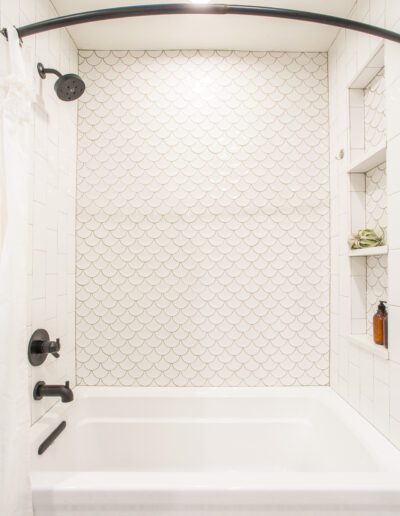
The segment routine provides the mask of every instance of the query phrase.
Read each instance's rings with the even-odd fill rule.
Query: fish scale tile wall
[[[233,386],[326,385],[329,378],[329,182],[327,56],[323,53],[182,52],[104,52],[80,51],[80,72],[88,88],[79,105],[79,134],[77,204],[77,382],[83,385],[183,386]]]
[[[386,163],[382,163],[365,174],[366,192],[366,227],[375,229],[379,235],[382,230],[385,235],[385,240],[387,243],[387,205],[386,182]],[[369,334],[373,335],[373,327],[372,322],[379,300],[388,300],[387,256],[371,256],[366,258],[367,270],[366,278],[367,282],[367,329]],[[385,133],[380,139],[381,142],[385,139]],[[377,141],[379,136],[376,134]]]
[[[378,74],[374,77],[368,86],[364,89],[364,111],[365,121],[364,125],[365,135],[365,149],[371,149],[377,147],[383,143],[385,139],[386,129],[385,104],[385,88],[384,67]]]
[[[385,92],[385,82],[384,69],[383,67],[364,90],[364,109],[365,149],[372,149],[385,143],[386,137]],[[366,196],[366,227],[375,229],[379,235],[382,230],[385,234],[385,239],[387,243],[387,206],[386,183],[386,163],[382,163],[365,174]],[[367,331],[371,336],[373,332],[372,320],[379,300],[388,300],[387,269],[387,256],[371,256],[366,259],[367,267]]]

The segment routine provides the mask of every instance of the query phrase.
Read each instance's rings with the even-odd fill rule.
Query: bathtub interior
[[[162,389],[77,388],[75,402],[69,407],[59,405],[37,427],[32,443],[32,471],[173,472],[241,472],[267,473],[280,472],[361,472],[400,471],[400,453],[382,436],[341,400],[328,388],[237,390],[196,390]],[[42,456],[37,455],[37,446],[63,418],[67,421],[66,430]]]

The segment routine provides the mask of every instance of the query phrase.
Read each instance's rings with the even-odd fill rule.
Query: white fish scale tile
[[[386,136],[385,97],[385,85],[384,68],[374,77],[370,83],[364,90],[365,145],[366,150],[367,149],[375,148],[384,143]]]
[[[79,56],[80,70],[88,89],[79,106],[79,141],[77,211],[77,380],[82,385],[201,386],[323,385],[328,383],[329,289],[329,204],[327,63],[325,54],[264,52],[100,52],[82,51]]]
[[[386,233],[387,225],[387,207],[386,184],[386,164],[384,163],[369,171],[366,175],[366,221],[367,227],[374,229],[379,233],[382,229]],[[388,287],[387,280],[387,256],[373,256],[367,258],[367,323],[368,333],[372,336],[373,329],[372,322],[373,316],[376,311],[379,300],[388,300],[387,291]]]

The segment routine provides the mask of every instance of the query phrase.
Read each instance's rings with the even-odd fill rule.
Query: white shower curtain
[[[28,378],[29,371],[27,361],[27,315],[28,233],[28,181],[32,166],[33,148],[32,94],[31,79],[27,80],[22,52],[15,29],[8,28],[9,42],[0,35],[0,306],[0,514],[6,516],[28,516],[32,515],[31,496],[29,481],[29,447],[30,401]]]

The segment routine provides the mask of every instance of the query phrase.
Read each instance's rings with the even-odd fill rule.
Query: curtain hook
[[[18,28],[14,25],[13,26],[14,28],[17,33],[19,41],[19,45],[22,49],[23,45],[23,41],[19,34]]]
[[[1,34],[5,37],[8,42],[9,39],[8,34],[8,30],[6,27],[2,27],[4,28],[0,29],[0,34]],[[21,37],[19,36],[18,29],[16,26],[13,26],[17,32],[19,40],[19,44],[21,48],[23,45],[23,41]]]

